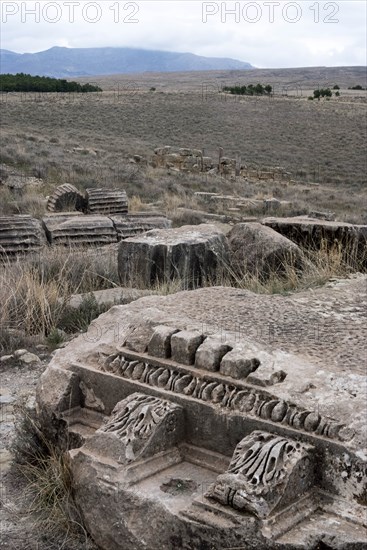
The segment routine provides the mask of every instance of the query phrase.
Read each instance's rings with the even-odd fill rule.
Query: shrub
[[[68,333],[83,332],[87,330],[90,323],[100,315],[110,309],[110,305],[99,305],[93,293],[91,293],[83,297],[81,304],[78,308],[73,308],[69,306],[64,309],[62,316],[58,324],[58,327]]]

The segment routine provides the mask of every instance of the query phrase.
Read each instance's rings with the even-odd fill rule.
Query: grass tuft
[[[92,550],[96,547],[88,537],[82,518],[75,503],[73,493],[73,481],[67,453],[59,448],[48,439],[43,431],[41,422],[34,408],[23,405],[17,408],[16,432],[12,448],[14,456],[14,472],[24,484],[22,495],[22,507],[26,513],[32,517],[35,529],[42,539],[47,540],[50,548],[67,548],[71,550],[84,549]]]

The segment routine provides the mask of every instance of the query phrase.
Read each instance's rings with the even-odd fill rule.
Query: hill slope
[[[251,69],[252,67],[249,63],[227,58],[212,58],[199,56],[189,53],[168,52],[128,48],[74,48],[54,47],[48,50],[36,53],[19,54],[8,50],[0,50],[0,72],[13,74],[21,72],[34,75],[57,77],[58,78],[114,74],[129,74],[149,71],[154,72],[191,71],[220,70],[238,70]]]

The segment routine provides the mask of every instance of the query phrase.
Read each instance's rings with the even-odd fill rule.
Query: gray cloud
[[[1,3],[1,47],[21,53],[40,51],[54,46],[81,47],[126,46],[177,51],[188,51],[201,55],[234,58],[249,62],[258,67],[281,67],[359,65],[366,65],[366,29],[367,5],[365,1],[341,0],[334,2],[300,0],[294,3],[286,0],[271,1],[214,2],[166,0],[139,0],[135,2],[107,0],[93,2],[88,0],[26,1],[3,1]]]

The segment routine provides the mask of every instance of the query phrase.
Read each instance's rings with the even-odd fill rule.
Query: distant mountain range
[[[2,49],[0,51],[0,73],[8,73],[15,74],[20,72],[33,75],[46,76],[61,78],[70,78],[74,77],[116,74],[126,74],[148,72],[199,71],[212,70],[244,70],[253,68],[249,63],[227,58],[204,57],[189,53],[168,52],[128,48],[114,48],[110,47],[98,48],[76,48],[54,47],[48,50],[36,53],[27,53],[21,54]]]

